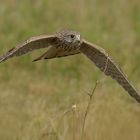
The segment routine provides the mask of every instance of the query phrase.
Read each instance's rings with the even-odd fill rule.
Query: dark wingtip
[[[34,60],[31,61],[33,62],[40,61],[38,59],[34,59]]]
[[[37,59],[32,60],[32,62],[34,62],[39,61],[44,59],[37,58]]]

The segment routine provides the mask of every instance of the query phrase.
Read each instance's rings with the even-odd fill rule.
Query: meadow
[[[140,105],[125,92],[115,81],[101,73],[99,69],[83,55],[81,54],[64,58],[50,60],[33,63],[32,60],[40,55],[43,50],[39,50],[31,54],[10,60],[0,64],[0,140],[82,140],[97,140],[140,140]],[[64,28],[75,30],[80,32],[83,38],[104,48],[122,69],[127,74],[128,78],[140,93],[140,0],[134,0],[73,0],[69,1],[63,0],[0,0],[0,54],[2,54],[11,48],[31,37],[44,34],[50,34]],[[88,93],[91,93],[94,86],[97,80],[102,80],[98,84],[94,93],[85,122],[84,132],[82,132],[83,121],[89,99]]]

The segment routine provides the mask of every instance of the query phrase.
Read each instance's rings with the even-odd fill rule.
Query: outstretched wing
[[[49,50],[39,57],[33,60],[34,61],[36,61],[44,59],[50,59],[54,58],[63,57],[71,55],[74,55],[80,53],[80,50],[79,49],[71,50],[64,50],[61,46],[59,47],[55,48],[57,47],[51,47]]]
[[[43,36],[34,37],[28,40],[14,48],[10,49],[7,53],[2,56],[0,56],[0,64],[3,60],[4,61],[15,56],[20,56],[30,52],[37,49],[48,47],[50,45],[56,45],[57,41],[57,37],[56,37],[52,35],[49,36],[45,35]]]
[[[81,45],[80,49],[82,53],[83,53],[92,61],[93,61],[98,68],[107,75],[111,76],[114,79],[127,91],[130,95],[131,96],[136,99],[136,101],[140,103],[140,96],[136,90],[131,83],[130,83],[125,75],[121,70],[113,61],[103,49],[84,40],[82,44]]]

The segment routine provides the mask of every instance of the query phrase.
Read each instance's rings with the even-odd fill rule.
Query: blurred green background
[[[80,140],[81,132],[81,128],[83,116],[88,100],[87,92],[91,92],[96,80],[100,79],[104,79],[98,86],[94,96],[90,110],[86,122],[84,139],[87,140],[140,140],[140,105],[135,102],[119,85],[110,78],[103,75],[87,58],[82,55],[72,56],[65,58],[43,61],[32,63],[31,60],[38,56],[42,52],[38,51],[36,52],[19,58],[15,58],[0,64],[0,140],[32,140],[49,139],[54,140],[58,139],[69,140],[73,139]],[[140,92],[140,0],[70,0],[72,1],[64,0],[0,0],[0,53],[2,54],[9,49],[21,42],[33,36],[44,34],[50,34],[64,28],[75,30],[80,32],[83,37],[90,41],[103,47],[116,61],[122,68],[132,82]],[[64,117],[57,117],[70,108],[75,103],[81,115],[73,115],[71,112]],[[54,136],[49,134],[55,132]],[[43,137],[42,133],[47,133]]]

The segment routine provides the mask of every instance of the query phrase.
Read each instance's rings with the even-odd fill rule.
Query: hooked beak
[[[80,42],[80,38],[81,40],[80,36],[81,35],[76,35],[76,41]]]
[[[80,35],[76,35],[77,40],[81,41],[80,40]]]

